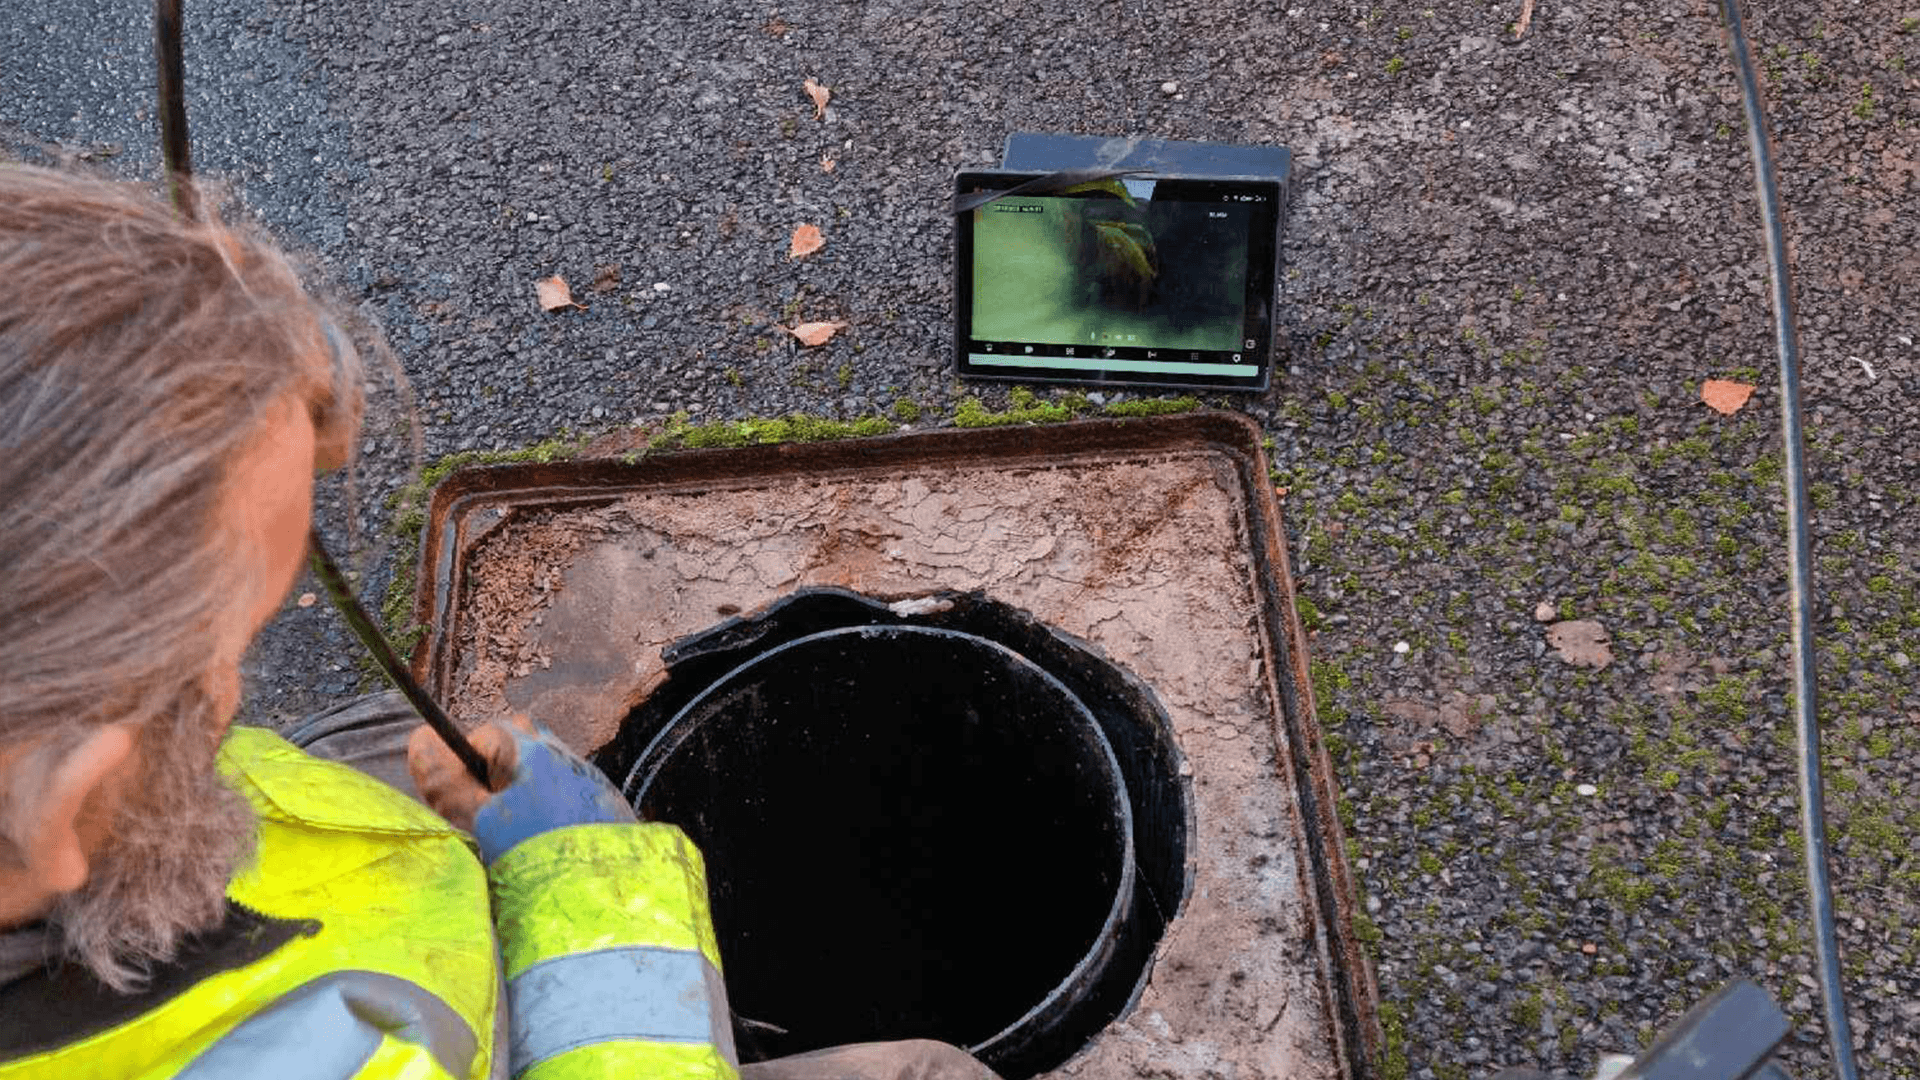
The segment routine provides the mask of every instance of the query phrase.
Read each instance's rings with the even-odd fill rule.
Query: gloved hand
[[[471,742],[488,759],[492,790],[483,789],[431,730],[423,725],[411,735],[408,751],[409,770],[426,803],[457,826],[472,832],[488,865],[522,840],[554,829],[582,824],[635,822],[631,805],[598,769],[574,753],[551,732],[517,716],[509,726],[490,724],[471,733]]]

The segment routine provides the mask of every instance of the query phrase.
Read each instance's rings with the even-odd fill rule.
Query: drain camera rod
[[[406,698],[420,716],[461,760],[471,775],[485,787],[490,787],[487,761],[411,675],[369,615],[358,601],[344,575],[328,554],[317,529],[309,529],[310,567],[325,587],[333,603],[393,684]]]
[[[310,565],[343,617],[392,683],[483,787],[491,788],[487,761],[404,667],[393,648],[354,595],[350,585],[327,552],[317,528],[309,528]],[[159,115],[164,166],[175,207],[189,220],[199,217],[191,180],[192,165],[184,93],[183,0],[155,0],[154,23]]]
[[[184,52],[182,42],[182,0],[156,0],[154,22],[160,133],[165,169],[174,203],[184,217],[191,219],[198,217],[190,182],[192,167],[184,95]]]
[[[1798,349],[1789,269],[1779,195],[1764,110],[1738,0],[1720,0],[1745,113],[1770,277],[1776,345],[1779,359],[1789,561],[1789,591],[1799,798],[1808,895],[1825,1023],[1836,1080],[1854,1080],[1857,1075],[1842,979],[1828,861],[1828,847],[1824,816],[1812,617],[1813,592],[1801,410]]]

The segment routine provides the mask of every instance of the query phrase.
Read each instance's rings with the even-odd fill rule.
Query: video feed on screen
[[[1115,180],[1095,191],[1064,197],[1004,197],[974,211],[971,338],[990,341],[1230,352],[1238,350],[1245,327],[1251,208],[1224,201],[1180,201],[1152,198],[1153,182]]]

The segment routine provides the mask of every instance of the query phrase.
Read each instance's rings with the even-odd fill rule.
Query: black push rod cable
[[[473,777],[485,787],[490,787],[488,763],[454,723],[411,675],[377,625],[355,596],[349,583],[327,552],[316,527],[309,532],[310,566],[327,591],[333,603],[392,683],[410,703],[416,712],[462,762]]]
[[[488,762],[413,677],[354,594],[349,582],[326,550],[317,528],[309,531],[309,565],[344,618],[388,678],[483,787],[490,787]],[[197,198],[194,192],[184,91],[183,0],[156,0],[154,24],[159,114],[164,165],[175,207],[188,219],[197,218]]]
[[[1744,107],[1770,276],[1775,339],[1780,363],[1782,428],[1785,462],[1787,531],[1789,535],[1789,590],[1792,626],[1794,712],[1798,754],[1797,770],[1807,889],[1815,933],[1815,956],[1836,1080],[1856,1080],[1857,1074],[1841,974],[1824,814],[1812,615],[1813,604],[1806,469],[1803,441],[1798,349],[1790,276],[1778,189],[1764,109],[1738,0],[1720,0]]]
[[[191,185],[192,165],[184,96],[184,57],[182,23],[182,0],[156,0],[154,26],[160,133],[163,159],[172,198],[181,215],[189,219],[197,218],[197,207]]]

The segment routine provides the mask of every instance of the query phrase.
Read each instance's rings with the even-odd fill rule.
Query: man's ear
[[[135,728],[124,723],[98,726],[58,762],[51,776],[41,782],[32,804],[17,808],[21,819],[7,824],[19,856],[26,865],[28,887],[54,895],[76,890],[88,879],[88,859],[102,835],[98,835],[106,806],[99,799],[116,774],[130,760],[135,742]],[[10,784],[23,778],[9,778]]]

